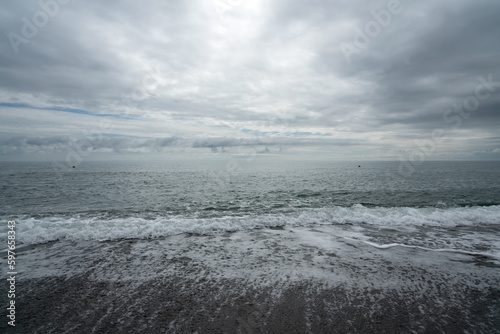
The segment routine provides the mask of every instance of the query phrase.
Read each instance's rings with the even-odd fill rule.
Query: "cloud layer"
[[[432,141],[434,149],[427,159],[499,159],[500,97],[500,20],[500,2],[491,0],[467,1],[322,1],[297,1],[225,0],[121,2],[119,6],[94,0],[84,2],[47,0],[41,2],[23,1],[9,2],[2,11],[0,53],[0,159],[16,155],[64,152],[68,145],[95,152],[180,155],[188,151],[191,158],[204,157],[225,152],[233,155],[255,145],[257,154],[292,155],[296,157],[343,159],[399,159],[419,148],[419,142]],[[99,143],[79,145],[85,136],[100,138]]]

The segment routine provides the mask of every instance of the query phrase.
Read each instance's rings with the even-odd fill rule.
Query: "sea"
[[[266,229],[330,226],[347,238],[355,239],[382,248],[394,245],[479,254],[500,261],[500,162],[484,162],[428,161],[416,167],[412,174],[398,172],[399,162],[340,162],[251,159],[236,159],[225,161],[84,161],[73,168],[64,162],[0,162],[0,241],[6,246],[8,221],[16,221],[16,241],[18,245],[68,241],[76,242],[83,241],[97,242],[130,239],[146,240],[177,235],[218,235],[230,232]]]

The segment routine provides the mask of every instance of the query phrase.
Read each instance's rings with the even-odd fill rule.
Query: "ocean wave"
[[[27,244],[36,244],[59,240],[71,240],[76,241],[91,240],[100,241],[124,239],[140,239],[155,238],[186,233],[204,235],[282,226],[293,227],[321,225],[340,225],[344,224],[359,225],[366,224],[378,227],[393,227],[400,226],[407,227],[430,226],[447,227],[489,225],[500,225],[500,206],[485,206],[450,208],[368,207],[358,204],[348,207],[339,207],[312,209],[304,209],[282,214],[250,215],[237,217],[233,216],[210,218],[183,217],[174,215],[166,216],[147,217],[135,216],[115,218],[104,218],[100,216],[57,216],[41,217],[23,216],[16,218],[16,242]],[[7,230],[6,226],[1,226],[1,238],[6,241]],[[4,219],[12,220],[9,216]]]

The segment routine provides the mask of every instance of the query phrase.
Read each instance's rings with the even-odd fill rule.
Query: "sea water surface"
[[[0,226],[0,240],[5,241],[8,220],[15,220],[17,229],[16,242],[23,244],[37,244],[52,241],[97,241],[125,239],[147,239],[187,233],[197,235],[217,234],[263,228],[327,226],[335,227],[346,238],[358,239],[377,247],[391,247],[395,245],[481,254],[500,261],[500,162],[425,162],[410,175],[401,175],[398,171],[399,162],[326,162],[247,160],[228,161],[100,162],[85,161],[76,167],[63,171],[50,162],[0,162],[0,217],[5,223]]]

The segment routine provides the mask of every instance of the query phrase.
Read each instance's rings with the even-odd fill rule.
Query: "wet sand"
[[[332,231],[325,227],[317,229],[302,228],[246,231],[214,236],[182,235],[150,240],[125,240],[109,242],[56,242],[18,249],[18,272],[16,286],[16,328],[8,328],[5,315],[0,326],[0,331],[10,333],[500,333],[500,266],[498,260],[475,254],[468,254],[403,247],[378,248],[361,241],[343,237],[339,231]],[[7,297],[3,296],[2,305],[7,305]]]

